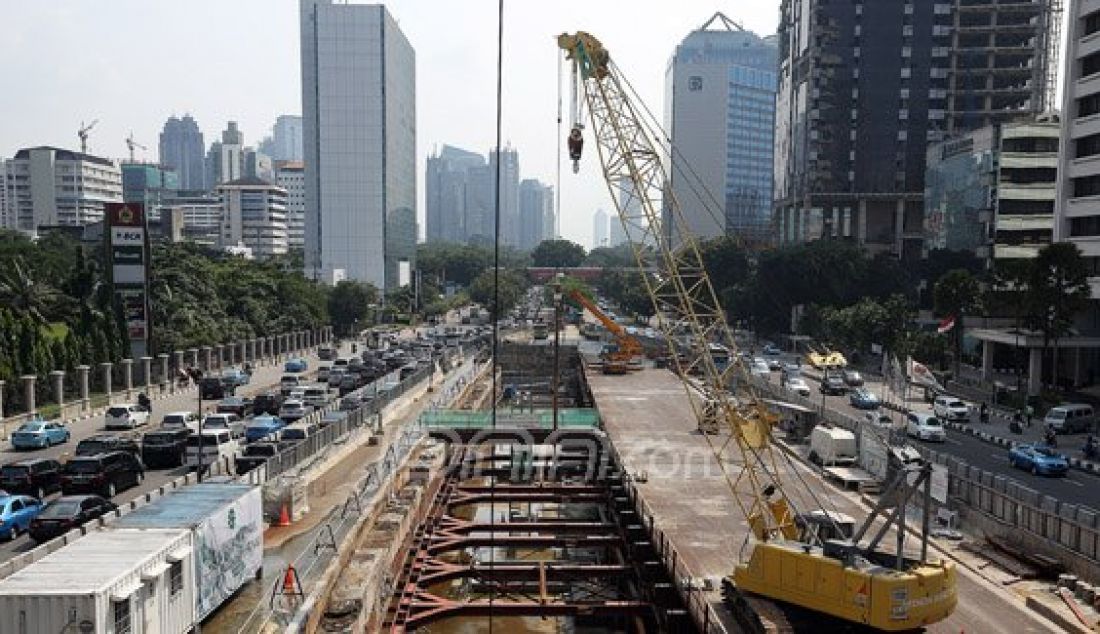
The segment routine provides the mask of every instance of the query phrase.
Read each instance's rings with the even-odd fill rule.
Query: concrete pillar
[[[60,370],[50,371],[51,383],[53,388],[55,400],[59,407],[64,405],[64,382],[65,372]]]
[[[1029,349],[1028,382],[1028,396],[1035,396],[1039,395],[1041,391],[1042,367],[1042,352],[1041,348],[1035,347]]]
[[[148,356],[141,357],[143,383],[147,391],[150,389],[153,383],[152,376],[152,357]]]
[[[184,351],[180,350],[174,350],[173,353],[173,357],[174,369],[177,371],[183,369],[185,364],[184,359]]]
[[[231,343],[226,346],[227,359],[227,363],[229,366],[233,366],[237,364],[236,353],[238,346],[236,343]]]
[[[36,411],[36,396],[35,391],[36,375],[24,375],[20,377],[23,383],[24,391],[24,397],[27,413],[32,413]]]
[[[899,199],[896,204],[895,219],[895,230],[894,247],[899,255],[901,254],[903,241],[905,214],[905,203],[904,199]]]
[[[212,348],[209,346],[204,346],[201,348],[203,361],[202,368],[203,372],[209,372],[213,369],[212,362]]]
[[[104,362],[99,364],[104,385],[104,390],[107,396],[108,405],[110,404],[112,389],[112,363],[108,362]]]
[[[188,365],[194,368],[199,368],[199,350],[196,348],[192,348],[187,351],[188,353]]]
[[[225,348],[224,344],[217,344],[215,348],[215,367],[221,369],[225,364]]]
[[[76,367],[77,372],[81,406],[81,410],[85,412],[90,409],[90,389],[89,380],[90,366],[86,365],[81,365]]]
[[[166,353],[161,353],[157,355],[160,367],[160,382],[162,386],[162,389],[167,390],[173,382],[169,373],[169,355]]]
[[[986,340],[982,342],[982,355],[981,378],[982,382],[990,382],[992,375],[992,368],[994,356],[994,342]]]
[[[133,359],[126,358],[121,360],[123,371],[124,384],[126,392],[126,397],[130,399],[133,388]]]
[[[4,419],[4,412],[3,403],[4,393],[4,389],[6,385],[6,381],[0,380],[0,420]]]

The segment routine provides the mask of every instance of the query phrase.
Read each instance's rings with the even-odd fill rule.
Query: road
[[[948,429],[946,443],[936,443],[911,439],[915,445],[924,446],[939,452],[953,455],[968,463],[990,472],[1010,478],[1027,487],[1066,503],[1085,505],[1100,510],[1100,477],[1073,469],[1066,477],[1036,476],[1014,468],[1008,462],[1008,449],[985,441],[965,433]],[[851,407],[847,396],[822,396],[818,390],[819,383],[808,375],[804,377],[812,389],[810,400],[819,405],[824,401],[827,408],[839,411],[854,417],[863,417],[864,411]],[[1078,452],[1083,442],[1083,435],[1058,436],[1064,453]],[[1018,439],[1022,437],[1010,434],[1007,429],[1007,421],[994,421],[986,425],[974,424],[995,434]],[[1041,424],[1035,423],[1030,431],[1025,434],[1025,439],[1029,441],[1039,440]],[[882,385],[871,379],[866,386],[876,394],[882,394]],[[925,404],[916,405],[909,401],[915,411],[931,411],[931,405]],[[779,384],[779,373],[774,371],[769,379],[775,384]],[[900,422],[902,415],[892,412],[891,417]],[[785,360],[794,358],[785,355]]]
[[[94,434],[105,432],[102,415],[69,424],[72,437],[68,443],[45,449],[26,451],[14,451],[7,442],[0,452],[0,463],[4,464],[32,458],[44,458],[61,459],[72,455],[78,441]],[[153,412],[148,425],[137,430],[139,434],[158,427],[161,416],[167,412],[192,410],[198,409],[197,390],[191,388],[152,402]],[[150,470],[146,472],[145,480],[138,486],[119,493],[112,499],[116,504],[123,505],[165,484],[186,473],[185,466],[176,469]],[[253,395],[277,386],[283,373],[282,363],[254,368],[250,384],[238,389],[238,394]],[[32,549],[38,545],[24,534],[11,542],[0,542],[0,561],[5,561],[18,554]],[[315,354],[304,355],[308,362],[311,375],[316,372],[319,360]],[[203,401],[203,411],[211,411],[215,408],[217,401]],[[56,498],[60,494],[52,494],[47,500]],[[345,347],[341,352],[350,352],[350,348]]]

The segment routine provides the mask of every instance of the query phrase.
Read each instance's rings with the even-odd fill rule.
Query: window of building
[[[1100,30],[1100,11],[1096,11],[1085,17],[1083,21],[1084,25],[1084,31],[1083,35],[1087,36]]]
[[[1026,200],[1002,199],[998,201],[998,213],[1004,215],[1049,215],[1053,214],[1054,208],[1054,200]]]
[[[689,91],[701,91],[703,87],[703,80],[701,76],[690,76],[688,80],[688,87]]]
[[[115,634],[131,634],[132,630],[130,598],[125,599],[127,600],[113,602],[113,612],[114,630]]]
[[[1100,216],[1090,216],[1086,217],[1080,217],[1070,218],[1070,237],[1089,237],[1100,236]]]
[[[1094,134],[1076,139],[1075,144],[1076,158],[1083,158],[1100,154],[1100,134]]]
[[[170,596],[174,598],[182,592],[183,588],[183,566],[182,562],[172,562],[169,571],[169,582]]]
[[[1084,117],[1099,113],[1100,113],[1100,93],[1096,93],[1079,99],[1077,101],[1077,117]]]
[[[1073,179],[1073,192],[1074,197],[1083,197],[1100,195],[1100,175],[1092,175]]]
[[[1057,137],[1021,137],[1019,138],[1007,138],[1002,141],[1002,152],[1037,153],[1057,153],[1059,141]]]
[[[1094,74],[1100,71],[1100,51],[1087,56],[1081,60],[1081,76],[1086,77]]]
[[[1000,181],[1004,183],[1021,184],[1054,183],[1056,178],[1056,169],[1043,167],[1029,167],[1027,168],[1002,168]]]

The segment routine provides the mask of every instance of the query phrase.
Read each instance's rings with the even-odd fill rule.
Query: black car
[[[237,457],[234,462],[237,474],[242,476],[274,456],[293,445],[295,443],[270,441],[262,441],[248,444]]]
[[[102,453],[114,451],[124,451],[137,456],[141,454],[141,449],[136,441],[132,438],[115,434],[96,434],[78,442],[75,451],[75,456],[94,456]]]
[[[848,387],[844,380],[842,375],[838,374],[826,374],[821,381],[819,389],[821,393],[829,395],[843,395],[846,391]]]
[[[186,428],[180,428],[170,429],[162,428],[157,430],[145,433],[142,438],[141,459],[148,468],[169,468],[181,466],[190,430]]]
[[[75,457],[65,464],[62,474],[62,490],[65,495],[76,493],[98,493],[109,499],[118,492],[140,484],[144,478],[144,467],[136,456],[124,451],[113,451],[93,456]]]
[[[47,504],[30,524],[28,533],[31,539],[38,543],[46,542],[103,515],[117,509],[116,505],[97,495],[79,495],[75,496],[64,496]]]
[[[221,413],[231,413],[243,418],[249,416],[253,411],[254,404],[252,398],[232,396],[221,400],[216,407],[216,412]]]
[[[60,476],[62,467],[58,461],[49,459],[31,459],[13,463],[0,467],[0,488],[11,493],[29,495],[42,500],[46,495],[61,490],[61,483]]]
[[[265,413],[276,417],[284,400],[283,395],[277,391],[269,391],[255,396],[252,401],[252,410],[255,415],[260,415]]]
[[[205,400],[219,400],[234,393],[234,387],[226,384],[221,377],[205,377],[199,380],[199,387],[200,397]]]

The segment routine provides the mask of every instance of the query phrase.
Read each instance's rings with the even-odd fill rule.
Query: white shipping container
[[[811,460],[816,456],[816,462],[825,465],[850,465],[856,461],[858,453],[856,438],[852,432],[838,427],[827,427],[819,424],[811,432],[810,440]]]
[[[190,630],[194,622],[193,543],[187,530],[133,530],[95,531],[0,581],[0,632],[7,634],[56,634],[60,632],[94,632],[98,634],[182,634]]]

